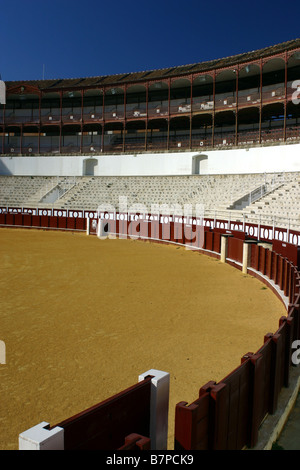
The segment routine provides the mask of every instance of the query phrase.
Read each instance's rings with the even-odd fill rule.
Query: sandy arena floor
[[[137,383],[139,374],[152,368],[170,372],[170,398],[169,449],[173,449],[175,405],[180,401],[192,402],[197,398],[199,388],[210,380],[219,381],[240,363],[241,357],[248,352],[255,352],[263,343],[264,334],[278,330],[279,317],[286,314],[283,306],[273,293],[257,280],[215,259],[176,247],[129,240],[101,240],[81,234],[0,229],[0,339],[6,344],[6,365],[0,365],[0,450],[18,449],[18,434],[44,420],[53,425]]]

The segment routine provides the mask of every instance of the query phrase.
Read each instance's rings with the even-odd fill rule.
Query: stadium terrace
[[[41,155],[45,156],[74,155],[137,154],[167,152],[193,152],[227,149],[237,149],[299,142],[299,131],[298,80],[300,76],[300,38],[271,47],[222,59],[171,68],[133,73],[86,78],[6,82],[6,104],[0,106],[0,154],[5,155]],[[199,173],[199,167],[203,159],[194,158],[188,173]],[[94,171],[95,164],[87,161],[81,172],[88,174]],[[180,165],[167,167],[169,173],[178,173]],[[234,163],[228,154],[228,172]],[[110,167],[109,172],[114,173],[116,168]],[[209,162],[203,167],[209,171]]]

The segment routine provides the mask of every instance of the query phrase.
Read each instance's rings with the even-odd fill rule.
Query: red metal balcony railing
[[[260,103],[260,93],[258,92],[255,92],[244,95],[239,95],[238,98],[238,105],[241,106],[251,106],[256,105]]]
[[[11,114],[6,116],[5,115],[4,120],[5,124],[18,124],[31,123],[38,124],[40,120],[40,118],[38,114],[24,115]]]
[[[54,111],[56,112],[51,112],[44,115],[41,115],[41,123],[44,124],[59,123],[61,120],[61,116],[59,110]]]
[[[210,98],[204,97],[206,98],[196,97],[198,98],[193,98],[192,109],[193,112],[200,111],[210,111],[214,109],[214,103],[212,99]]]
[[[126,109],[126,118],[130,119],[141,118],[146,118],[147,116],[147,112],[146,108],[141,108],[139,109],[129,109],[131,110]]]
[[[88,113],[83,113],[82,118],[83,122],[86,123],[96,123],[100,121],[103,121],[103,113],[101,112],[92,112]]]
[[[82,117],[81,113],[77,111],[76,113],[71,112],[67,114],[62,114],[62,122],[65,123],[80,123],[82,119]]]
[[[104,112],[104,119],[107,120],[114,121],[123,120],[125,115],[123,109],[117,109],[115,110]]]
[[[237,100],[236,97],[231,95],[232,96],[230,96],[219,98],[216,97],[215,102],[215,110],[235,108],[237,104]]]
[[[189,103],[173,104],[171,100],[170,107],[170,115],[174,115],[187,114],[191,113],[191,104]]]
[[[279,86],[281,87],[277,87],[270,90],[262,90],[262,99],[263,103],[268,102],[275,102],[279,100],[281,100],[285,98],[285,90],[284,86]]]
[[[148,118],[156,118],[168,116],[169,111],[168,108],[168,104],[166,101],[166,103],[153,107],[149,106],[148,109]]]

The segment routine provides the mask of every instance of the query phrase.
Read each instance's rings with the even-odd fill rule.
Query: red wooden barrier
[[[23,226],[23,215],[19,213],[15,214],[14,215],[14,222],[13,222],[15,226]]]
[[[162,232],[160,221],[159,223],[159,220],[153,220],[155,219],[151,220],[149,232],[150,232],[150,238],[158,239],[162,239],[161,238],[160,236]]]
[[[199,398],[189,406],[185,402],[181,402],[176,406],[175,415],[175,450],[218,449],[228,450],[233,449],[241,449],[245,446],[253,447],[257,443],[259,427],[268,413],[272,414],[277,410],[279,395],[283,387],[288,387],[291,362],[291,347],[294,340],[300,338],[300,312],[299,275],[297,270],[292,271],[287,279],[287,260],[281,256],[276,255],[276,279],[282,287],[288,282],[293,283],[297,302],[289,306],[287,317],[282,317],[279,322],[279,327],[275,334],[268,333],[265,337],[263,346],[255,354],[249,353],[243,357],[241,365],[218,383],[210,382],[200,389]],[[265,248],[254,246],[252,262],[269,271],[272,257]],[[263,261],[259,259],[259,253],[262,257]]]
[[[123,446],[116,450],[122,451],[127,450],[135,451],[150,450],[151,450],[151,442],[150,438],[145,437],[138,434],[133,433],[125,438],[125,442]]]
[[[185,242],[184,236],[184,232],[182,224],[178,222],[174,222],[174,241],[178,243],[184,244]]]
[[[217,253],[221,253],[221,234],[219,233],[214,233],[213,238],[213,251],[215,251]]]
[[[36,215],[32,215],[31,221],[32,225],[32,227],[37,227],[37,228],[41,226],[41,221],[40,216]]]
[[[213,232],[209,230],[205,230],[204,235],[204,249],[208,250],[209,251],[213,251]]]
[[[60,427],[64,429],[64,450],[115,450],[123,447],[125,438],[134,432],[140,435],[149,437],[150,429],[150,407],[151,385],[151,376],[122,392],[85,411],[74,416],[56,425],[48,428]]]
[[[148,220],[146,219],[142,219],[140,223],[140,237],[144,238],[148,238],[149,236],[149,228],[150,224]]]
[[[57,222],[57,228],[62,229],[66,229],[67,227],[67,217],[58,217],[57,220],[58,224]]]
[[[258,268],[257,270],[261,272],[263,274],[265,274],[265,270],[266,252],[266,248],[262,247],[263,246],[258,246],[258,253],[259,259],[258,264]]]
[[[76,230],[85,231],[86,231],[86,219],[82,218],[83,217],[79,217],[74,219],[75,221],[75,226]]]
[[[181,402],[176,405],[175,414],[175,450],[191,449],[196,450],[206,450],[210,449],[210,425],[209,420],[210,398],[210,394],[200,390],[200,394],[199,398],[189,405],[185,402]]]
[[[32,218],[31,214],[24,214],[23,217],[23,223],[24,227],[31,227],[32,225]]]
[[[66,228],[69,230],[75,230],[76,228],[76,219],[72,218],[70,218],[68,217],[66,221]]]
[[[273,250],[279,254],[289,259],[293,264],[299,268],[300,268],[300,247],[293,244],[284,242],[280,240],[273,239],[272,242],[273,246]]]
[[[10,213],[7,213],[5,219],[5,224],[8,225],[14,225],[14,214]]]
[[[232,238],[234,237],[229,237],[228,240],[228,247],[227,256],[228,258],[239,262],[242,263],[243,259],[243,243],[244,243],[242,239]]]
[[[58,226],[58,217],[54,216],[50,216],[49,219],[49,228],[51,228],[56,229]]]
[[[41,227],[45,228],[49,228],[50,224],[49,226],[49,216],[47,215],[44,215],[40,216],[40,221]]]
[[[252,245],[251,248],[250,263],[250,267],[255,270],[258,270],[259,260],[259,246],[255,245]]]

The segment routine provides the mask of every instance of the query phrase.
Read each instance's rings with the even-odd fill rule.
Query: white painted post
[[[143,381],[148,375],[153,376],[151,383],[151,399],[150,424],[151,450],[167,450],[168,426],[169,393],[170,379],[169,373],[153,369],[139,376],[139,382]]]
[[[243,247],[243,263],[242,270],[243,274],[247,274],[247,271],[249,263],[250,246],[248,243],[244,242]]]
[[[252,245],[256,245],[258,241],[254,240],[245,240],[243,244],[243,255],[242,268],[242,272],[245,274],[247,274],[247,269],[250,265],[251,259],[251,253]]]
[[[90,235],[90,219],[88,216],[86,219],[87,228],[86,226],[86,234],[89,235]]]
[[[227,262],[226,261],[227,255],[228,237],[223,235],[221,237],[221,254],[220,261],[223,263]]]
[[[105,222],[105,221],[99,218],[98,220],[97,231],[97,237],[101,239],[107,238],[107,235],[104,230]]]
[[[19,435],[19,450],[64,450],[64,429],[56,426],[53,430],[49,430],[45,428],[50,424],[46,422],[42,422]]]
[[[0,364],[5,365],[6,363],[6,346],[4,341],[0,341]]]

